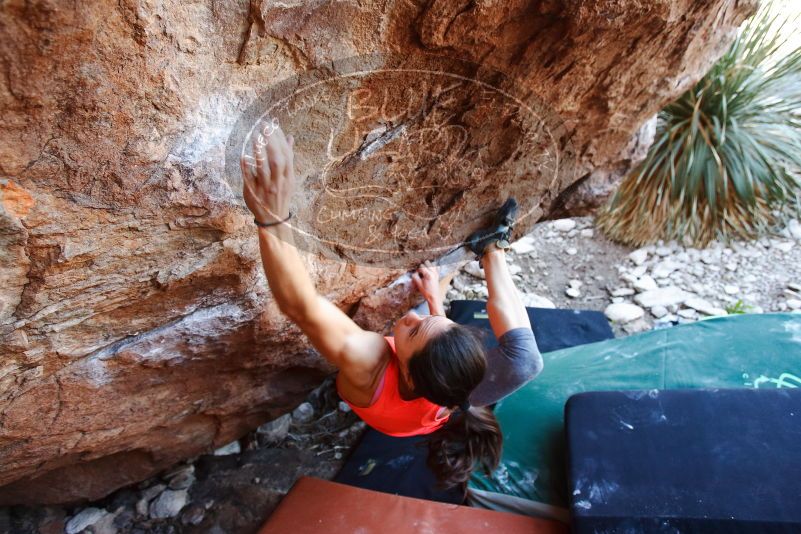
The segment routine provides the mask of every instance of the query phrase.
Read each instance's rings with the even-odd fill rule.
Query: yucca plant
[[[596,224],[612,239],[638,246],[656,241],[674,239],[689,245],[706,246],[712,239],[737,237],[749,239],[773,231],[785,214],[799,214],[801,154],[801,45],[789,50],[784,30],[796,26],[798,19],[774,14],[769,1],[740,30],[730,49],[696,85],[659,113],[655,140],[645,160],[623,179],[617,191],[600,211]]]

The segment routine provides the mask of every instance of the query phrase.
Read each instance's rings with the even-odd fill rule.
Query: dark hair
[[[482,340],[473,328],[462,325],[454,325],[445,331],[429,339],[425,346],[410,357],[408,367],[415,392],[433,403],[446,407],[463,406],[468,402],[469,395],[485,376],[487,360]],[[471,407],[466,410],[460,409],[453,412],[445,426],[430,435],[428,439],[428,464],[436,476],[441,486],[448,488],[466,483],[475,469],[480,466],[488,473],[499,464],[502,446],[502,436],[497,420],[489,408]]]

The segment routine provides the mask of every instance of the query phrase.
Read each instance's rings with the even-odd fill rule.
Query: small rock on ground
[[[199,525],[203,520],[205,515],[205,511],[204,507],[194,504],[188,506],[181,512],[180,519],[182,524],[187,525]]]
[[[476,260],[474,260],[469,262],[464,266],[463,270],[472,276],[481,279],[485,279],[486,276],[483,269],[479,266],[479,262]]]
[[[187,502],[188,493],[187,490],[165,490],[162,494],[151,503],[149,509],[149,514],[151,518],[158,519],[164,519],[174,517],[178,515]]]
[[[564,219],[554,220],[552,223],[553,228],[558,231],[563,232],[568,232],[576,227],[576,223],[573,219]]]
[[[520,295],[522,301],[525,306],[529,307],[548,308],[552,309],[556,307],[554,303],[549,299],[545,297],[538,295],[534,293],[521,293]]]
[[[569,287],[565,290],[565,294],[569,297],[573,298],[577,298],[581,296],[581,293],[579,289],[575,287]]]
[[[67,521],[65,528],[65,534],[77,534],[89,527],[97,523],[110,513],[100,508],[90,507],[84,509]]]
[[[612,289],[610,293],[612,297],[623,297],[633,295],[635,294],[635,290],[627,287],[623,287],[619,288]]]
[[[619,303],[613,303],[606,307],[604,313],[609,320],[616,323],[625,323],[639,319],[644,316],[644,311],[640,306],[628,303],[623,302]]]
[[[162,492],[166,488],[166,484],[157,484],[142,490],[141,494],[141,498],[149,502],[151,500]]]
[[[233,441],[215,450],[213,453],[216,456],[222,456],[234,454],[237,454],[241,452],[241,447],[238,441]]]
[[[648,257],[648,251],[642,248],[634,251],[629,254],[629,257],[635,265],[640,266],[645,262]]]
[[[787,231],[790,235],[792,237],[797,240],[801,240],[801,224],[798,220],[792,219],[787,226]]]
[[[691,295],[675,286],[669,286],[661,288],[654,289],[641,293],[635,297],[635,301],[640,305],[648,308],[659,305],[666,306],[673,304],[680,304]]]
[[[648,322],[641,318],[630,322],[623,324],[623,329],[626,333],[630,334],[634,334],[650,330],[651,328]]]
[[[656,318],[661,318],[667,315],[668,311],[664,306],[658,305],[659,306],[655,306],[650,309],[651,314]]]
[[[284,439],[288,434],[292,418],[290,414],[284,414],[282,416],[263,424],[257,428],[257,435],[267,443],[277,443]]]
[[[308,402],[303,402],[293,410],[292,415],[293,420],[299,423],[306,423],[312,420],[314,416],[314,409],[312,405]]]
[[[532,253],[536,251],[536,246],[534,242],[534,238],[531,236],[525,236],[517,241],[511,244],[511,249],[517,254],[523,255]]]
[[[654,278],[648,275],[644,275],[634,282],[634,288],[641,292],[657,289],[658,286]]]
[[[706,315],[715,316],[727,315],[726,310],[714,306],[704,299],[697,297],[691,297],[685,300],[684,305],[694,310],[702,313]],[[680,315],[686,318],[694,316],[692,315],[683,315],[679,312]]]
[[[171,489],[176,490],[189,488],[195,482],[195,476],[194,474],[195,470],[194,465],[190,464],[174,470],[165,476],[169,481],[168,486]]]

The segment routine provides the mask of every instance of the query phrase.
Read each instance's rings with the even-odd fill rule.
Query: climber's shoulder
[[[364,330],[347,335],[343,349],[342,360],[340,370],[350,383],[357,387],[363,387],[370,388],[375,382],[376,378],[384,368],[389,358],[391,350],[384,337],[377,333]]]
[[[380,334],[362,329],[344,312],[322,296],[318,296],[316,303],[302,314],[292,317],[323,357],[338,368],[354,385],[371,383],[383,359],[389,356],[390,347]]]

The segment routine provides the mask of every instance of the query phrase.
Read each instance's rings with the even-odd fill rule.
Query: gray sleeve
[[[540,373],[543,367],[543,360],[536,343],[533,332],[530,328],[518,328],[507,331],[499,340],[499,345],[487,352],[488,365],[485,377],[473,391],[469,398],[470,404],[474,406],[486,406],[497,402],[521,387]]]

